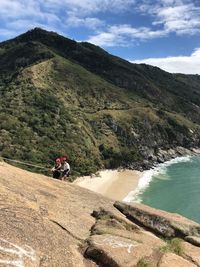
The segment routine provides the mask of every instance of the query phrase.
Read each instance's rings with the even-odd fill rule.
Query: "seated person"
[[[61,177],[61,173],[63,173],[61,171],[62,167],[61,162],[59,158],[57,158],[55,162],[55,166],[53,167],[51,171],[53,172],[53,178],[58,179],[62,178]]]
[[[67,159],[64,159],[63,162],[63,166],[62,179],[63,181],[68,179],[66,178],[69,177],[70,170],[70,166],[68,162],[67,163]]]

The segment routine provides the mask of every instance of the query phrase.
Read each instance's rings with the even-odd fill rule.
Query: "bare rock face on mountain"
[[[114,206],[112,201],[100,195],[74,185],[59,181],[40,175],[21,170],[2,162],[0,166],[0,266],[29,267],[96,267],[123,267],[146,266],[157,266],[161,267],[172,266],[200,266],[200,249],[197,245],[199,225],[180,216],[155,210],[149,207],[141,205],[133,206],[122,203],[116,202]],[[158,231],[156,222],[162,222],[162,227],[173,227],[169,232],[174,234],[166,235]],[[135,209],[141,218],[145,218],[149,225],[141,221],[133,219]],[[176,231],[172,232],[174,226],[176,221]],[[184,232],[184,236],[176,235]]]

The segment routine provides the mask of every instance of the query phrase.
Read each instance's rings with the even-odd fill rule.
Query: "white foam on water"
[[[169,178],[166,173],[167,173],[167,167],[168,167],[173,164],[176,164],[182,162],[187,162],[191,160],[191,156],[183,156],[185,157],[180,157],[173,159],[170,160],[164,163],[159,164],[158,166],[146,171],[144,171],[140,179],[139,180],[137,188],[129,193],[123,200],[123,201],[128,202],[135,202],[139,203],[142,202],[141,194],[148,188],[153,178],[163,179],[164,180],[169,179]]]

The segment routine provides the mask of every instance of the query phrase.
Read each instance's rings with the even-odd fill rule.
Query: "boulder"
[[[118,236],[106,234],[102,235],[95,235],[88,239],[88,247],[85,253],[87,257],[91,258],[100,264],[100,266],[113,267],[126,267],[135,266],[139,260],[145,256],[150,256],[154,250],[152,248],[146,245],[146,246],[140,243],[133,240]]]
[[[187,242],[182,242],[182,247],[184,252],[184,256],[189,259],[191,259],[189,260],[195,264],[197,265],[195,266],[200,266],[200,248],[193,245]]]
[[[190,262],[187,260],[175,254],[171,253],[168,253],[164,254],[160,261],[158,265],[158,267],[196,267],[196,265],[191,262]]]
[[[175,242],[166,242],[152,233],[140,227],[135,227],[135,224],[132,224],[125,220],[113,215],[105,210],[94,213],[97,220],[95,225],[92,227],[91,236],[87,239],[87,243],[85,251],[85,256],[95,261],[99,266],[114,267],[152,266],[167,267],[189,267],[200,266],[200,249],[187,242],[179,240],[179,245]],[[175,253],[181,254],[179,256]]]
[[[168,149],[167,154],[168,152],[168,155],[172,158],[176,157],[176,151],[175,150],[171,148],[172,149]]]
[[[154,232],[168,238],[179,237],[185,238],[187,236],[191,236],[200,237],[200,225],[197,223],[177,214],[172,214],[167,212],[152,208],[148,206],[141,204],[134,204],[130,205],[122,202],[117,202],[113,205],[128,217],[131,221],[136,222]]]
[[[160,249],[166,245],[164,241],[160,239],[153,234],[146,231],[134,224],[127,220],[122,219],[105,210],[101,210],[93,213],[97,220],[95,225],[92,227],[91,236],[87,241],[87,246],[85,254],[88,257],[101,264],[100,266],[106,266],[108,267],[117,266],[121,267],[136,266],[139,261],[144,257],[151,257],[155,250],[160,251]]]
[[[192,236],[188,236],[184,238],[186,239],[185,240],[191,243],[192,244],[200,247],[200,237]]]
[[[95,224],[92,228],[91,230],[91,234],[93,235],[100,234],[98,235],[106,234],[110,234],[123,237],[132,240],[136,241],[142,244],[148,245],[150,247],[155,248],[159,248],[166,245],[164,241],[153,234],[147,231],[146,231],[134,223],[133,223],[125,218],[121,218],[115,215],[108,211],[100,209],[102,210],[94,212],[95,216],[97,220]]]
[[[176,150],[177,154],[181,156],[190,154],[190,151],[187,149],[183,147],[179,146],[180,147],[176,147]]]
[[[162,155],[158,155],[160,156],[157,156],[157,162],[160,163],[164,163],[165,161]]]

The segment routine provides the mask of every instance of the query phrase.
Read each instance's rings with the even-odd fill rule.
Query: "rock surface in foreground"
[[[172,253],[166,253],[161,259],[159,263],[158,267],[167,267],[171,266],[172,267],[172,266],[177,267],[195,267],[196,265],[192,264],[194,263],[189,262],[181,257]]]
[[[44,176],[27,172],[3,163],[0,166],[0,266],[5,267],[98,267],[137,267],[141,266],[152,267],[156,266],[163,267],[167,266],[171,267],[200,266],[199,225],[187,219],[180,216],[160,211],[141,205],[128,205],[124,203],[116,202],[114,207],[113,202],[104,197],[77,186],[54,180]],[[160,238],[161,235],[170,239]],[[158,230],[164,227],[165,231]],[[178,234],[179,239],[175,238]]]

